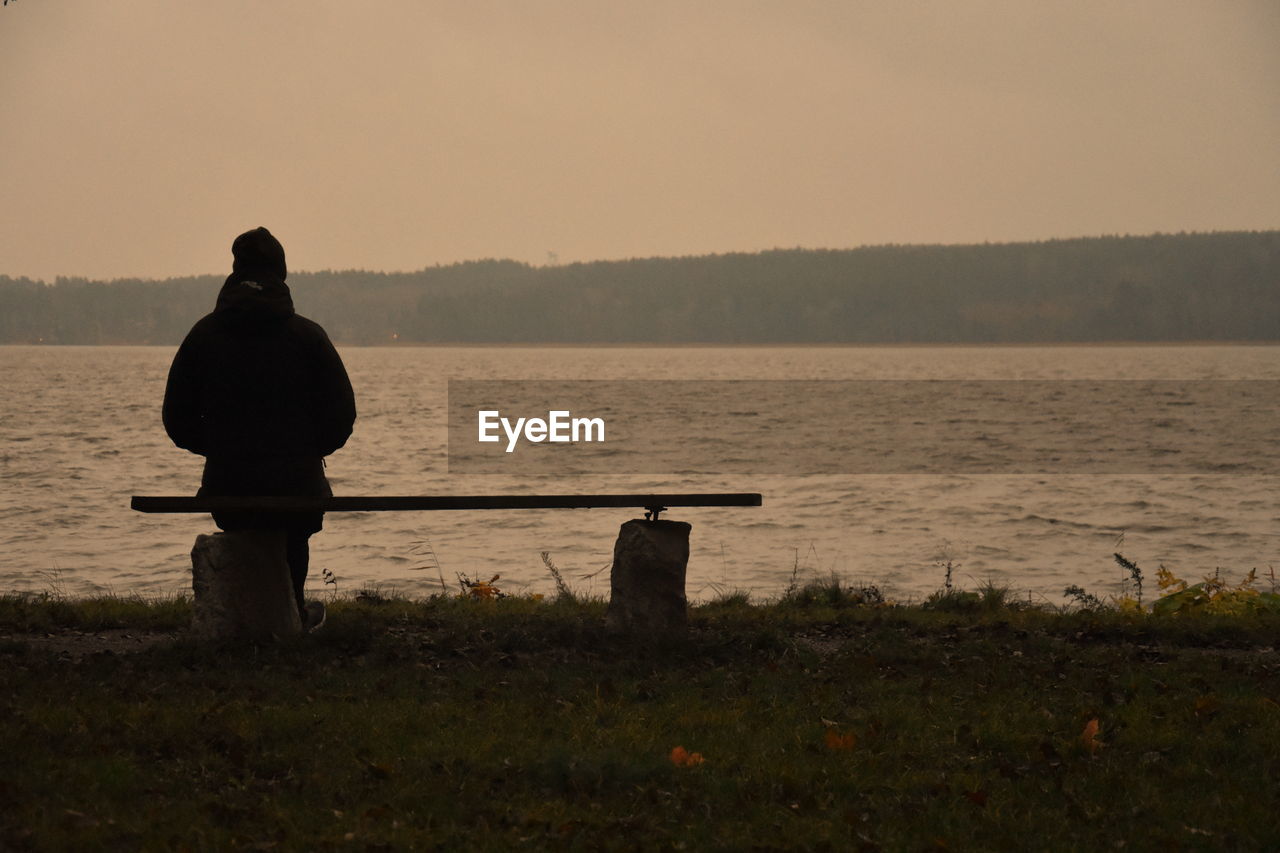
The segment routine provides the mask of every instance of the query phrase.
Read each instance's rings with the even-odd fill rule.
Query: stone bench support
[[[277,530],[247,530],[197,536],[192,552],[194,605],[193,632],[199,638],[211,641],[267,641],[301,633],[301,624],[285,554],[285,532]]]
[[[685,584],[691,524],[679,521],[634,519],[623,524],[615,544],[611,581],[611,595],[606,617],[606,625],[612,631],[634,633],[681,632],[687,627],[687,604]]]

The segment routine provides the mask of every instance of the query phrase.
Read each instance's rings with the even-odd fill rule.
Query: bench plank
[[[137,496],[131,497],[131,509],[148,513],[205,513],[219,511],[314,511],[339,512],[467,510],[539,509],[608,507],[652,508],[715,506],[762,506],[761,493],[711,493],[703,494],[548,495],[466,496],[398,496],[332,497],[247,496],[229,497]]]

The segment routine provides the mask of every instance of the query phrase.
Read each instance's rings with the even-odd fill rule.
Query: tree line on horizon
[[[508,260],[473,261],[398,274],[359,271],[296,273],[288,279],[298,312],[321,323],[338,344],[447,343],[703,343],[711,344],[998,343],[1142,341],[1280,341],[1280,231],[1110,237],[979,245],[889,245],[843,250],[793,250],[536,266]],[[0,344],[178,344],[194,322],[212,309],[222,276],[198,276],[160,280],[58,278],[52,283],[0,276]]]

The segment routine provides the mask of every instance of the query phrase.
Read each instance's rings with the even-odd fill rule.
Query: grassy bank
[[[1,597],[0,849],[500,849],[512,847],[598,849],[1275,849],[1280,843],[1274,796],[1280,785],[1280,666],[1270,648],[1280,634],[1280,618],[1273,613],[1152,615],[1108,608],[1067,612],[1011,607],[998,595],[908,607],[876,606],[820,590],[757,606],[738,598],[692,608],[690,635],[641,641],[607,636],[600,602],[445,599],[414,602],[371,597],[334,603],[323,633],[267,648],[208,649],[182,639],[188,603]],[[162,638],[137,652],[60,645],[59,638],[116,632]]]

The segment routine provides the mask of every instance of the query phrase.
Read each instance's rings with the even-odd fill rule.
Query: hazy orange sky
[[[598,0],[347,0],[13,0],[0,11],[0,274],[19,276],[159,277],[228,271],[233,236],[264,224],[283,240],[293,269],[409,270],[466,259],[505,257],[537,263],[646,256],[887,243],[1003,241],[1104,234],[1280,228],[1280,4],[1272,0],[999,2]]]

